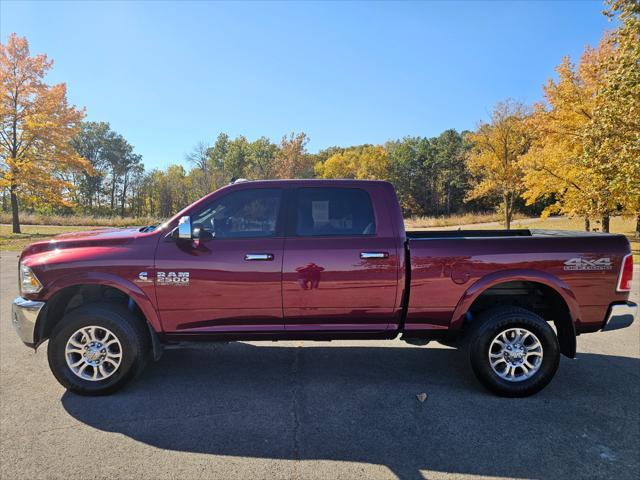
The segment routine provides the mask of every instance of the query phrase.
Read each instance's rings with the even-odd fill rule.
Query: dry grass
[[[148,225],[158,223],[158,220],[150,217],[122,217],[118,216],[112,217],[98,217],[83,215],[64,216],[58,215],[42,215],[38,214],[20,213],[20,225],[46,225],[69,226],[96,226],[115,227],[138,226]],[[10,213],[2,212],[0,215],[0,224],[10,224],[12,220]]]
[[[469,213],[444,217],[428,217],[424,216],[420,217],[411,217],[405,219],[405,227],[409,230],[413,230],[434,228],[465,225],[501,222],[503,217],[497,213]],[[516,214],[515,218],[526,218],[524,215]]]
[[[460,222],[456,224],[452,223],[453,219],[461,219],[469,216],[450,217],[445,224],[427,225],[429,219],[407,219],[405,223],[407,230],[413,230],[422,229],[427,230],[448,229],[498,229],[503,228],[499,222],[486,220],[489,216],[472,216],[472,222]],[[520,218],[512,222],[512,228],[542,229],[584,231],[584,220],[580,218],[556,217],[551,217],[546,219],[534,218]],[[629,239],[635,262],[640,262],[640,239],[634,237],[635,218],[628,216],[611,217],[610,232],[625,234]],[[592,230],[600,229],[600,222],[592,222]]]

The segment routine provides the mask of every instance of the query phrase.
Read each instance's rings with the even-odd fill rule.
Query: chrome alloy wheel
[[[543,348],[538,338],[531,332],[523,328],[509,328],[496,336],[490,344],[489,353],[489,361],[492,369],[500,378],[512,382],[519,382],[531,378],[541,367],[543,356]]]
[[[92,381],[99,381],[107,379],[117,371],[121,364],[123,354],[120,342],[113,332],[105,328],[97,326],[88,326],[80,329],[71,335],[66,344],[65,351],[65,357],[68,366],[75,375],[85,380]]]

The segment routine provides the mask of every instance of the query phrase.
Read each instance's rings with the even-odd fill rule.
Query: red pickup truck
[[[495,393],[507,396],[527,396],[540,390],[552,379],[558,366],[560,353],[574,358],[578,334],[627,327],[637,314],[637,305],[628,301],[633,268],[628,239],[621,235],[527,230],[445,231],[405,232],[402,213],[392,185],[381,181],[282,180],[236,182],[202,198],[159,226],[130,229],[112,229],[66,234],[28,246],[19,257],[20,295],[13,303],[13,322],[23,342],[34,348],[49,339],[48,360],[54,375],[64,387],[81,394],[94,395],[114,392],[141,371],[148,359],[159,359],[164,345],[192,341],[269,340],[396,339],[422,346],[431,340],[462,347],[479,382]]]

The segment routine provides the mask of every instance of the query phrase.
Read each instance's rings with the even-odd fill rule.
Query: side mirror
[[[184,216],[180,218],[178,226],[178,239],[187,240],[192,240],[193,238],[191,224],[191,220],[189,216]]]

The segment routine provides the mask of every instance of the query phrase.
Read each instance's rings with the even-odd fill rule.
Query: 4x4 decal
[[[609,270],[613,268],[613,264],[610,258],[606,257],[592,260],[577,257],[568,260],[564,262],[564,270],[579,270],[583,271],[604,270]]]

